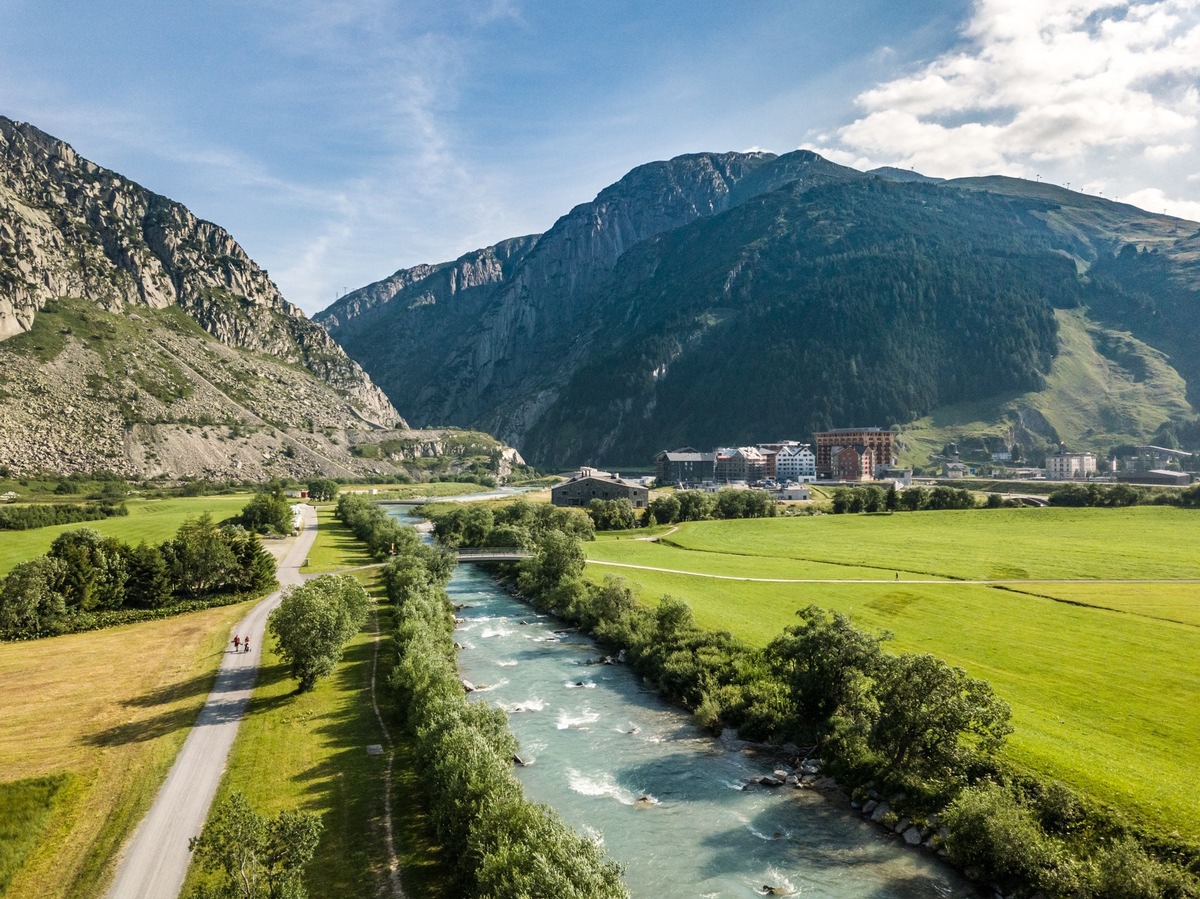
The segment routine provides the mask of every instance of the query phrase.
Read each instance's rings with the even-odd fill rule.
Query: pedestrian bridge
[[[504,547],[483,548],[459,548],[457,552],[459,562],[477,563],[512,562],[531,558],[533,554],[532,550]]]

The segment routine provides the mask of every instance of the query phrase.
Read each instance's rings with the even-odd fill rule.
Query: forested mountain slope
[[[490,428],[543,464],[645,460],[658,449],[685,444],[704,446],[796,437],[830,426],[923,424],[923,447],[965,425],[957,417],[939,434],[937,410],[970,408],[983,417],[970,427],[1027,442],[1033,453],[1062,441],[1095,449],[1169,432],[1192,435],[1200,364],[1200,303],[1197,297],[1200,225],[1054,187],[1004,177],[943,181],[889,169],[868,175],[834,165],[811,153],[690,156],[642,167],[562,219],[473,299],[469,313],[452,318],[447,301],[373,304],[371,343],[353,335],[355,295],[317,316],[383,386],[404,414]],[[387,356],[391,338],[420,333],[430,353],[416,362]],[[1073,346],[1070,374],[1055,375],[1063,316],[1069,313]],[[1072,415],[1058,409],[1067,382],[1103,388],[1071,391]]]

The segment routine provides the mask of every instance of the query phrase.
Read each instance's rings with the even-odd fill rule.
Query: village
[[[812,499],[810,484],[857,485],[867,481],[903,489],[913,484],[914,470],[897,466],[895,431],[878,427],[837,429],[815,433],[814,444],[791,440],[737,447],[721,447],[705,453],[690,446],[658,453],[654,458],[654,477],[632,478],[586,466],[552,489],[552,502],[558,506],[586,506],[593,500],[628,499],[634,509],[646,508],[652,486],[712,492],[727,488],[762,488],[781,501],[806,501]],[[1193,474],[1183,468],[1195,461],[1191,453],[1150,445],[1132,447],[1127,455],[1110,455],[1101,471],[1096,452],[1071,452],[1061,443],[1056,451],[1046,455],[1042,468],[1012,466],[1014,454],[1010,451],[990,452],[990,462],[1002,468],[1005,477],[1013,480],[1102,481],[1161,486],[1188,486]],[[922,473],[930,480],[956,480],[983,475],[961,458],[958,445],[951,442],[934,458],[935,470]],[[986,474],[996,476],[991,466]]]

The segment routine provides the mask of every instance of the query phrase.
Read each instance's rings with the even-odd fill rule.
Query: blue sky
[[[895,164],[946,177],[999,172],[1046,180],[1200,220],[1200,0],[951,0],[935,4],[892,0],[692,2],[523,2],[519,0],[198,0],[189,4],[0,0],[0,114],[33,123],[81,152],[229,229],[293,301],[311,315],[342,293],[417,263],[443,261],[510,236],[545,230],[561,215],[641,163],[689,152],[807,147],[857,167]]]

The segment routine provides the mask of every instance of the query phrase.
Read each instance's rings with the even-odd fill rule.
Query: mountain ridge
[[[1081,332],[1105,344],[1130,331],[1134,354],[1167,351],[1194,404],[1200,384],[1200,353],[1176,341],[1159,315],[1137,316],[1140,274],[1151,265],[1166,266],[1159,276],[1173,290],[1165,307],[1178,318],[1180,334],[1200,333],[1200,232],[1194,224],[1050,185],[1001,177],[942,180],[901,170],[859,173],[802,150],[795,154],[692,154],[638,168],[558,220],[506,277],[481,292],[468,318],[444,329],[437,303],[417,309],[374,308],[369,341],[358,342],[344,304],[315,315],[377,378],[406,414],[490,429],[546,465],[636,460],[664,446],[799,436],[867,414],[873,424],[903,426],[948,406],[983,398],[959,391],[945,374],[942,388],[930,387],[929,372],[948,363],[969,374],[974,363],[961,354],[966,333],[940,344],[924,332],[933,321],[954,322],[960,306],[983,305],[976,327],[1007,343],[1020,360],[1024,416],[1035,421],[1050,399],[1041,389],[1055,351],[1035,335],[1055,329],[1054,309],[1089,308],[1093,325]],[[796,344],[778,328],[806,329],[823,320],[819,341],[832,363],[807,350],[808,369],[792,370],[796,404],[823,411],[776,418],[780,433],[761,434],[751,412],[771,404],[753,384],[743,401],[726,395],[716,372],[736,378],[726,359],[773,355],[786,367]],[[853,333],[823,314],[826,286],[842,279],[862,299],[856,314],[872,320],[903,384],[877,373],[863,383],[863,351],[852,351]],[[426,336],[434,363],[426,373],[386,355],[390,339],[415,328]],[[927,292],[944,265],[960,273],[905,312],[912,318],[898,344],[885,317],[896,314],[893,293]],[[673,371],[691,370],[703,421],[726,420],[719,434],[707,425],[682,426],[684,395],[667,390]],[[1191,427],[1194,408],[1171,393],[1155,430]],[[1096,426],[1057,434],[1060,439],[1125,441],[1138,436],[1123,426]],[[1138,366],[1116,369],[1115,397],[1136,395],[1136,371],[1160,364],[1149,356]],[[733,335],[768,303],[775,329],[747,332],[728,345],[713,335]],[[920,266],[901,284],[878,262],[888,254],[903,268],[919,245]],[[887,221],[890,237],[873,250],[857,220]],[[1099,396],[1093,410],[1099,418],[1145,429],[1148,416],[1104,414]],[[848,360],[844,384],[805,388]],[[687,326],[672,317],[700,296],[710,297]],[[907,340],[928,355],[902,377]],[[582,248],[605,248],[590,266],[573,265]],[[690,233],[712,232],[703,252],[687,250]],[[839,243],[852,233],[862,243],[853,261]],[[1035,451],[1049,446],[1049,431],[1029,434]],[[855,280],[854,266],[873,268],[874,280]],[[1007,233],[993,232],[987,217],[1003,216]],[[880,401],[867,408],[854,398],[857,389]],[[991,388],[1010,392],[1015,385],[997,375]],[[1037,284],[1044,295],[1026,298],[1022,283]],[[806,275],[818,257],[825,268],[821,279]],[[808,301],[808,320],[786,311]],[[769,210],[755,218],[744,212],[751,203]],[[1013,428],[1004,418],[990,425],[999,434]],[[1025,309],[1024,318],[1008,318],[1014,303]],[[982,361],[991,350],[986,342],[976,347]]]

